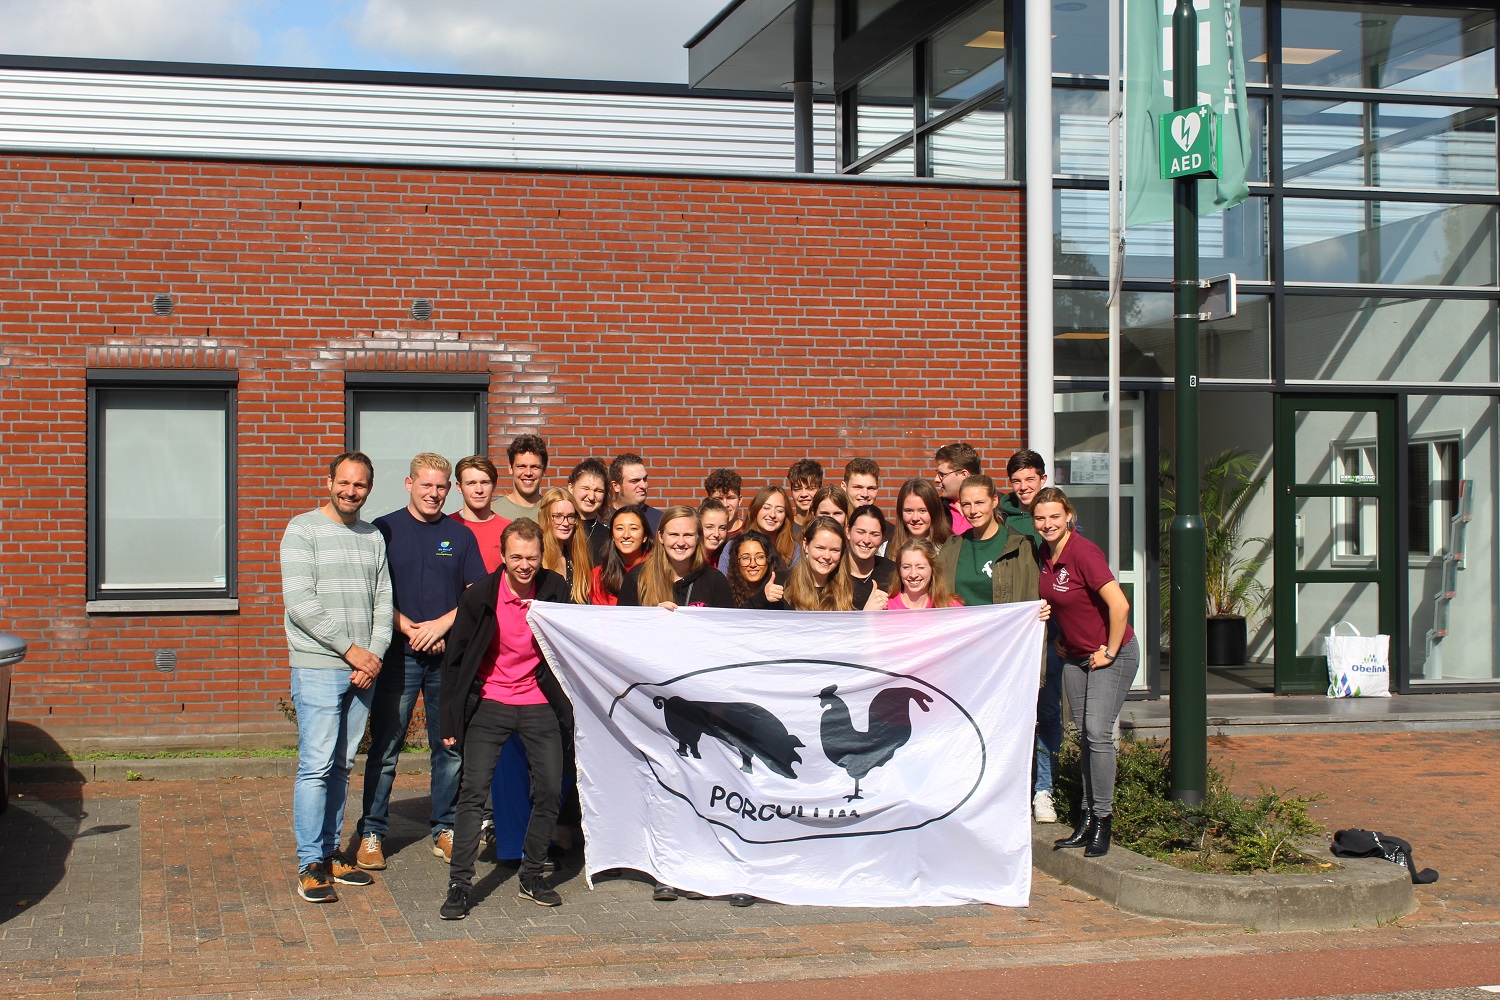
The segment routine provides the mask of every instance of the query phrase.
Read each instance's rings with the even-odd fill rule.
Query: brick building
[[[791,461],[809,455],[831,465],[860,454],[875,457],[892,481],[926,472],[934,442],[965,438],[1004,453],[1024,439],[1022,195],[1015,185],[899,184],[854,178],[599,172],[44,154],[10,156],[0,172],[0,223],[8,246],[1,289],[0,412],[8,477],[0,533],[7,573],[0,594],[4,628],[27,637],[32,651],[17,674],[11,714],[66,746],[287,742],[293,732],[277,708],[287,689],[276,547],[287,518],[319,502],[324,460],[347,446],[409,455],[373,439],[407,422],[406,404],[471,420],[491,455],[522,431],[544,433],[554,454],[548,484],[559,484],[577,459],[635,449],[649,460],[655,498],[695,500],[706,469],[730,464],[752,484],[780,480]],[[386,491],[403,470],[377,456]]]

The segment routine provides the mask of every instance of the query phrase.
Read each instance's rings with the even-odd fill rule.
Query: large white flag
[[[984,903],[1026,906],[1030,888],[1030,770],[1044,630],[1035,603],[944,610],[827,613],[584,607],[536,602],[529,613],[532,627],[573,701],[588,873],[630,867],[672,885],[714,896],[740,892],[788,904],[891,906]]]

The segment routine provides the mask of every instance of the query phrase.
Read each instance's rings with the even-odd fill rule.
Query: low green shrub
[[[1309,816],[1307,807],[1321,796],[1301,796],[1262,785],[1257,796],[1243,796],[1230,792],[1228,777],[1210,761],[1204,802],[1190,807],[1170,799],[1170,748],[1158,740],[1140,740],[1128,735],[1120,747],[1117,765],[1112,830],[1114,842],[1139,853],[1193,870],[1242,873],[1295,870],[1312,862],[1295,847],[1300,842],[1323,835],[1324,827]],[[1059,756],[1053,796],[1060,816],[1075,818],[1081,797],[1080,749],[1075,733],[1069,732]]]

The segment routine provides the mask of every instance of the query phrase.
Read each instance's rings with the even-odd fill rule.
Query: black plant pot
[[[1206,623],[1206,664],[1212,666],[1235,666],[1245,664],[1247,649],[1247,628],[1246,619],[1242,617],[1209,617]]]

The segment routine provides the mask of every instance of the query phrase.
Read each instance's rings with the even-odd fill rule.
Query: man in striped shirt
[[[373,484],[373,465],[365,454],[354,452],[339,455],[330,465],[327,503],[290,520],[280,550],[286,633],[290,649],[291,693],[298,729],[298,767],[293,794],[293,825],[297,846],[297,893],[314,904],[338,901],[334,883],[356,886],[370,885],[374,879],[338,851],[350,773],[369,713],[375,680],[392,637],[394,617],[392,591],[383,536],[358,516]]]

